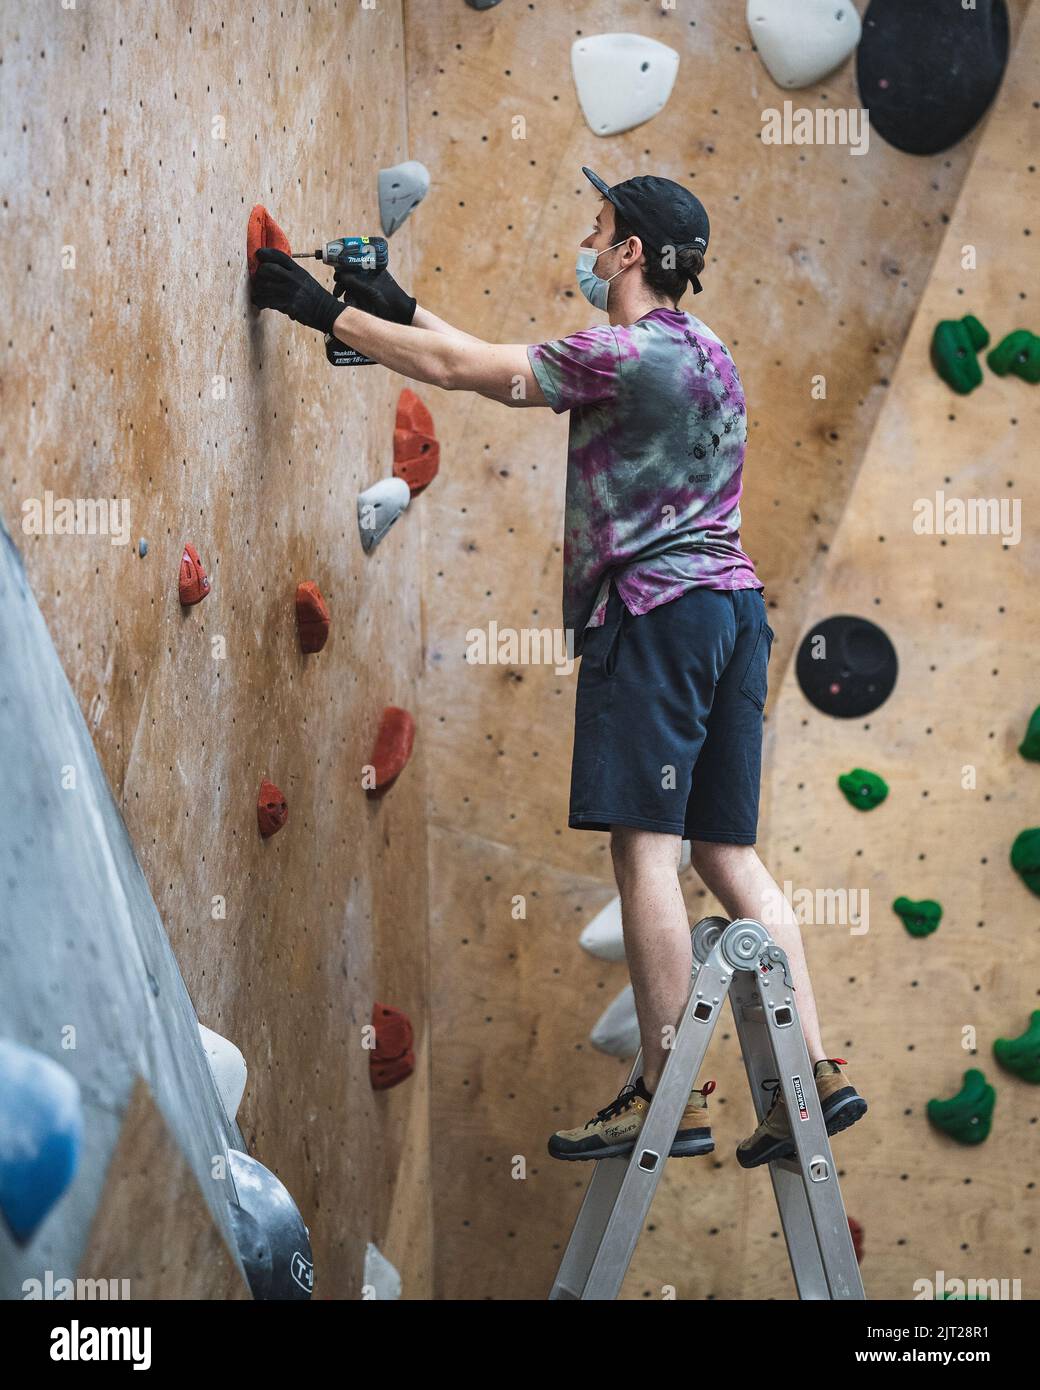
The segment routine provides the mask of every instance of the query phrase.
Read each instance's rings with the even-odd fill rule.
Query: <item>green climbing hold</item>
[[[935,328],[931,345],[931,360],[940,377],[957,393],[966,395],[982,382],[982,372],[977,360],[977,353],[987,346],[990,340],[988,332],[976,317],[968,315],[960,320],[942,320]]]
[[[933,900],[914,901],[904,897],[898,897],[893,904],[893,909],[900,918],[908,932],[915,937],[923,937],[931,934],[938,928],[942,915],[941,905]]]
[[[957,1095],[947,1100],[930,1099],[927,1105],[928,1118],[934,1126],[958,1142],[967,1145],[984,1142],[989,1133],[996,1094],[994,1088],[986,1082],[984,1074],[975,1068],[964,1072],[962,1088]]]
[[[1040,828],[1033,827],[1022,831],[1016,838],[1011,849],[1010,860],[1012,866],[1032,892],[1040,897]]]
[[[994,1054],[1000,1064],[1015,1075],[1032,1084],[1040,1084],[1040,1009],[1032,1013],[1027,1031],[1015,1039],[997,1039],[993,1045]]]
[[[988,365],[999,376],[1014,374],[1032,385],[1040,381],[1040,338],[1027,330],[1016,330],[1007,335],[987,356]]]
[[[850,773],[839,776],[838,785],[851,805],[862,811],[872,810],[888,796],[888,787],[881,777],[871,772],[857,768]]]
[[[1040,705],[1032,714],[1023,742],[1018,747],[1019,752],[1024,758],[1035,761],[1040,761]]]

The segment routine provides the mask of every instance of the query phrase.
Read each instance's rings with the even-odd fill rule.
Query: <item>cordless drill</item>
[[[377,273],[388,266],[388,241],[382,237],[344,236],[327,243],[313,253],[294,253],[294,259],[318,259],[327,265],[344,267],[364,272]],[[325,350],[328,361],[335,366],[374,364],[374,360],[343,343],[328,333],[325,337]]]

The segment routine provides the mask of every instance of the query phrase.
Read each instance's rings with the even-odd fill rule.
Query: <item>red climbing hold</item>
[[[259,264],[256,258],[256,251],[261,248],[275,248],[291,256],[291,248],[288,240],[278,225],[263,206],[258,204],[251,210],[247,228],[247,254],[249,276],[255,275]]]
[[[373,1008],[372,1022],[376,1037],[376,1046],[370,1053],[370,1082],[373,1090],[386,1090],[407,1079],[415,1069],[412,1023],[406,1013],[391,1007],[376,1003]]]
[[[394,434],[394,475],[407,482],[412,496],[424,490],[439,471],[439,443],[434,434],[434,425],[428,408],[412,390],[404,388],[399,396]]]
[[[368,788],[370,795],[378,795],[385,791],[401,772],[411,756],[414,741],[415,725],[412,717],[406,710],[391,706],[385,708],[371,763],[375,771],[376,784],[374,788]]]
[[[327,641],[330,629],[330,614],[325,601],[316,584],[309,580],[298,584],[295,600],[297,624],[301,649],[306,653],[321,652]]]
[[[288,805],[282,792],[272,782],[265,778],[260,785],[257,804],[257,816],[260,835],[266,839],[276,833],[288,820]]]
[[[862,1261],[863,1247],[863,1227],[858,1221],[851,1217],[847,1217],[848,1224],[853,1242],[854,1252],[858,1263]]]
[[[206,597],[210,590],[210,583],[197,551],[190,543],[185,543],[179,573],[179,602],[185,606],[190,606],[198,603]]]

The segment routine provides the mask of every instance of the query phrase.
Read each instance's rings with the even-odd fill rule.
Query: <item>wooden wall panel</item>
[[[989,328],[993,347],[1013,328],[1033,326],[1040,265],[1036,155],[1040,133],[1040,13],[1033,6],[1019,36],[1003,90],[977,148],[847,508],[809,601],[812,622],[833,613],[860,614],[883,626],[895,644],[900,662],[898,685],[888,701],[865,720],[834,721],[810,709],[788,671],[776,700],[770,822],[779,871],[796,888],[869,893],[868,932],[824,923],[804,927],[826,1044],[846,1057],[872,1112],[834,1147],[844,1167],[847,1209],[866,1227],[865,1284],[872,1298],[909,1299],[916,1279],[952,1276],[1019,1280],[1022,1299],[1037,1298],[1036,1128],[1040,1111],[1037,1089],[1001,1069],[992,1055],[993,1040],[1020,1035],[1040,1001],[1036,901],[1008,864],[1013,838],[1038,820],[1038,770],[1016,752],[1038,698],[1034,654],[1039,637],[1036,445],[1040,414],[1038,388],[983,367],[983,384],[967,397],[956,396],[928,365],[935,323],[972,312]],[[914,508],[941,493],[951,500],[994,499],[1020,505],[1020,536],[1003,545],[1000,534],[917,534]],[[998,1092],[990,1137],[978,1148],[962,1147],[927,1124],[927,1099],[954,1095],[972,1067],[980,1068]],[[835,778],[857,766],[877,771],[891,787],[887,801],[867,814],[847,806]],[[939,900],[945,913],[934,936],[912,939],[890,907],[900,895]],[[772,1280],[781,1260],[770,1248],[766,1212],[759,1210],[749,1236],[750,1265]],[[964,268],[966,247],[975,248],[977,269]]]
[[[318,334],[248,304],[245,225],[253,203],[265,203],[298,250],[344,233],[378,233],[377,170],[404,157],[404,57],[400,7],[298,2],[238,8],[180,1],[156,7],[103,2],[7,9],[4,16],[3,229],[19,263],[3,347],[5,433],[0,501],[115,791],[202,1022],[236,1041],[251,1067],[240,1122],[252,1152],[286,1182],[312,1231],[318,1296],[357,1297],[369,1238],[402,1269],[406,1298],[428,1291],[431,1225],[426,1165],[428,1095],[425,800],[426,732],[421,722],[414,761],[381,804],[369,803],[360,785],[385,704],[417,708],[421,668],[419,508],[413,509],[371,556],[363,555],[356,522],[356,493],[391,471],[394,410],[400,383],[378,368],[332,369]],[[115,547],[103,536],[22,535],[22,502],[49,489],[58,497],[128,499],[132,543]],[[408,1010],[420,1042],[418,1074],[402,1088],[374,1096],[360,1034],[376,999]],[[292,605],[301,579],[317,580],[333,611],[333,636],[319,657],[299,654]],[[185,540],[195,543],[214,582],[210,597],[187,612],[177,605],[178,563]],[[257,835],[255,797],[265,774],[288,795],[290,823],[266,844]],[[226,919],[210,916],[213,897],[226,899]],[[73,248],[75,268],[62,268],[62,247]]]

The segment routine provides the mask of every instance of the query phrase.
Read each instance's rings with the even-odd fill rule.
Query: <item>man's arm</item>
[[[439,318],[421,305],[417,305],[412,321],[412,326],[431,330],[446,336],[474,343],[480,343],[482,340],[470,335]]]
[[[509,406],[548,406],[530,365],[525,345],[491,344],[452,329],[427,311],[418,309],[412,325],[404,325],[388,322],[350,306],[334,321],[333,336],[399,374],[448,390],[468,390]],[[434,330],[431,320],[444,327]]]

